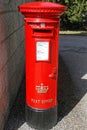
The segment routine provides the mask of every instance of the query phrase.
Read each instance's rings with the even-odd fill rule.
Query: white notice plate
[[[49,42],[47,41],[37,41],[36,44],[36,60],[39,61],[48,61],[49,59]]]

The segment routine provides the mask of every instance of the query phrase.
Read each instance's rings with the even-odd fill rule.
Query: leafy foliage
[[[66,13],[67,19],[67,21],[70,25],[73,25],[73,27],[71,26],[73,30],[74,29],[78,29],[79,28],[80,29],[85,26],[85,25],[87,21],[87,1],[85,0],[81,0],[77,1],[79,0],[73,0],[75,1],[70,1],[69,3],[68,0],[66,4],[68,7],[68,9]]]
[[[68,7],[67,10],[63,16],[63,18],[61,18],[61,23],[63,24],[61,24],[63,28],[63,29],[76,30],[78,29],[81,30],[83,29],[84,31],[84,29],[87,30],[87,0],[45,0],[43,1],[48,1],[53,2],[60,3],[67,6]]]

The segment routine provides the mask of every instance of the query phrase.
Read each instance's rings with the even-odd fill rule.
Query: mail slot
[[[53,37],[53,30],[51,29],[39,29],[35,28],[37,29],[33,29],[33,36],[38,37]]]
[[[57,110],[58,104],[57,100],[58,80],[58,48],[59,48],[58,44],[59,34],[60,16],[65,12],[66,8],[66,7],[62,5],[49,2],[30,2],[32,3],[27,3],[19,6],[19,11],[24,15],[25,27],[26,48],[26,120],[29,125],[34,128],[41,130],[49,129],[53,127],[57,122]]]

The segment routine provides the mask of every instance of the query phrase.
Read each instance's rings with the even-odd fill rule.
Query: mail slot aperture
[[[33,29],[33,36],[36,37],[53,37],[53,34],[54,30],[52,29],[39,29],[35,28],[37,29]]]

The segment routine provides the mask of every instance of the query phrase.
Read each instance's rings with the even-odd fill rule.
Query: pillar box
[[[57,83],[58,77],[58,44],[59,34],[60,16],[65,12],[66,8],[66,7],[62,5],[49,2],[32,2],[24,4],[23,4],[19,6],[19,10],[25,17],[24,16],[25,25],[25,29],[26,49],[26,120],[29,125],[34,128],[41,130],[43,130],[51,128],[57,123],[57,108],[58,104],[57,99],[58,81]]]

